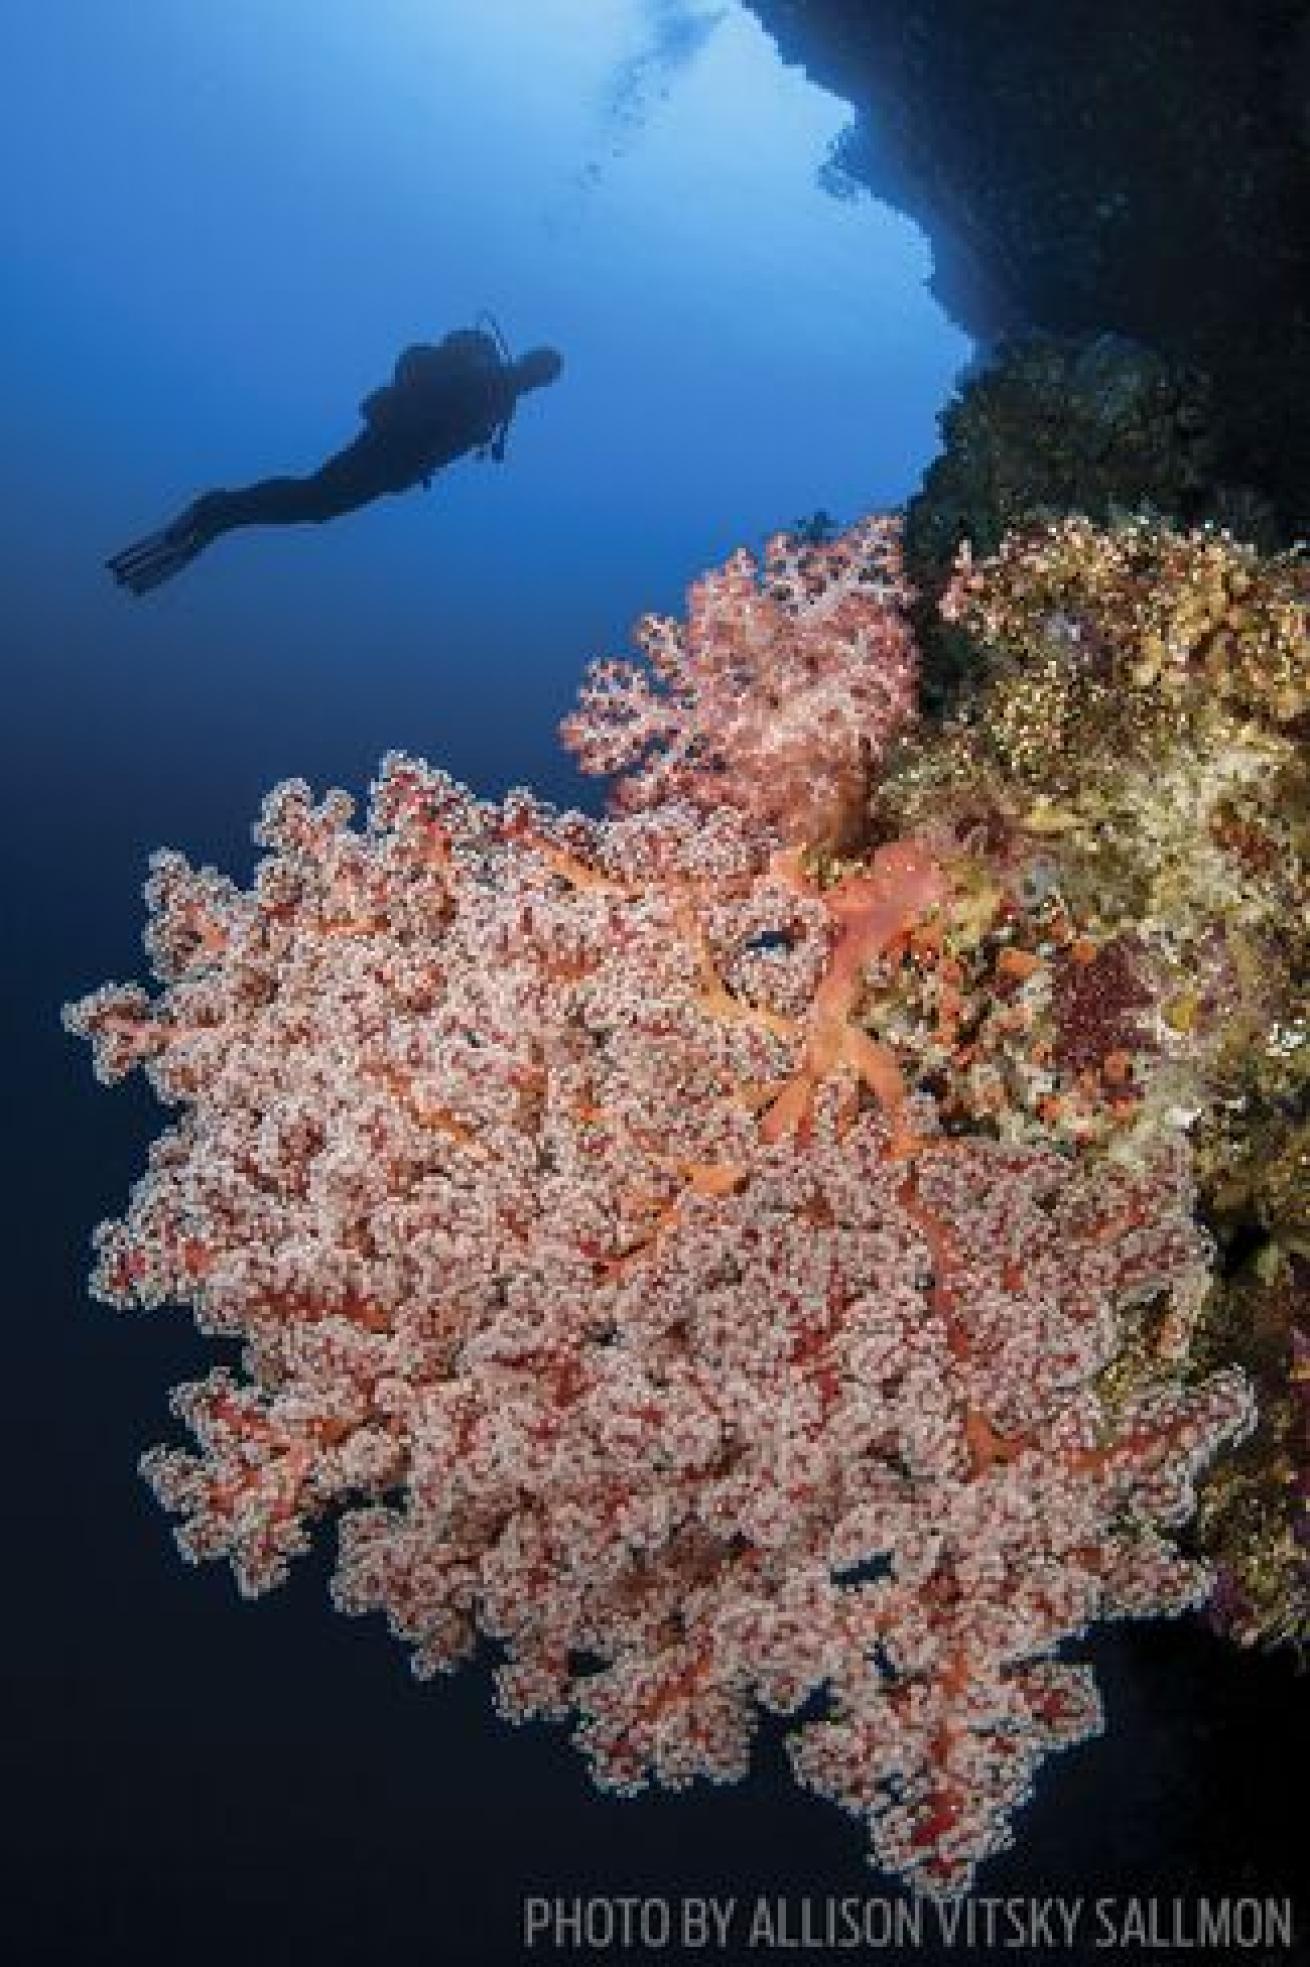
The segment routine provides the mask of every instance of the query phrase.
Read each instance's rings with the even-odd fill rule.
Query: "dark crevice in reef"
[[[1310,6],[1299,0],[979,0],[747,0],[789,63],[800,63],[814,81],[851,105],[853,118],[826,175],[833,188],[861,186],[914,219],[932,241],[934,292],[961,328],[984,344],[1035,331],[1066,338],[1115,334],[1145,345],[1172,368],[1202,376],[1223,414],[1214,432],[1216,480],[1250,489],[1284,541],[1310,533]]]

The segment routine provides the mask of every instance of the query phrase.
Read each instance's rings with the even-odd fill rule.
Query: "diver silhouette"
[[[127,547],[105,563],[119,584],[139,595],[172,578],[221,535],[241,527],[321,522],[356,509],[381,496],[431,484],[433,474],[469,452],[502,462],[509,425],[520,396],[556,381],[563,361],[553,348],[539,346],[513,361],[501,339],[476,328],[452,331],[438,344],[414,344],[396,360],[392,381],[365,398],[359,409],[367,428],[308,477],[276,476],[234,490],[216,489],[203,494],[163,529]]]

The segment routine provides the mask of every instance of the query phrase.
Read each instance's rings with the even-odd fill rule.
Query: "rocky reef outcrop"
[[[935,263],[932,287],[954,319],[984,345],[1033,331],[1063,337],[1123,336],[1154,351],[1168,369],[1204,376],[1214,413],[1209,432],[1215,481],[1253,489],[1283,543],[1310,531],[1310,14],[1301,0],[1154,0],[1068,0],[1056,8],[1037,0],[747,0],[787,60],[851,105],[853,118],[825,172],[834,191],[865,189],[911,216],[930,237]]]

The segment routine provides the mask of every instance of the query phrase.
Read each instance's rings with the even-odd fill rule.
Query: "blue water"
[[[10,155],[0,239],[13,278],[7,295],[5,572],[12,691],[22,706],[27,767],[44,775],[53,753],[121,811],[127,785],[141,792],[141,829],[113,839],[95,818],[97,878],[133,880],[133,844],[160,837],[226,854],[264,784],[290,771],[361,786],[389,744],[425,750],[486,792],[525,778],[569,794],[552,733],[586,657],[619,649],[638,611],[676,605],[687,580],[717,557],[822,504],[843,517],[906,497],[933,446],[934,414],[969,348],[924,291],[928,250],[904,219],[823,195],[813,180],[845,111],[780,65],[753,19],[729,5],[681,64],[676,26],[693,9],[632,1],[240,0],[224,7],[141,0],[120,8],[66,3],[23,10],[0,119]],[[232,536],[170,588],[137,605],[111,588],[99,562],[208,486],[309,469],[354,434],[358,399],[387,376],[398,348],[468,320],[491,307],[517,347],[552,340],[569,365],[560,386],[521,408],[506,466],[463,464],[434,486],[322,527]]]

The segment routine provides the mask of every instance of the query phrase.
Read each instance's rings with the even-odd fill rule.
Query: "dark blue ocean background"
[[[168,1430],[167,1389],[208,1363],[182,1312],[121,1316],[86,1301],[89,1232],[121,1209],[160,1119],[144,1086],[104,1093],[58,1022],[61,1001],[142,972],[140,880],[161,843],[245,877],[259,799],[288,774],[362,793],[389,747],[423,752],[490,797],[517,783],[596,807],[553,736],[587,658],[621,651],[641,611],[674,608],[698,571],[821,506],[843,519],[906,499],[935,447],[934,417],[972,349],[928,295],[929,249],[905,218],[827,194],[817,176],[845,110],[788,69],[736,0],[36,0],[7,9],[0,87],[4,705],[6,1106],[6,1723],[0,1957],[18,1963],[515,1962],[522,1893],[890,1894],[863,1865],[858,1827],[793,1788],[771,1738],[750,1785],[618,1804],[598,1797],[562,1733],[510,1730],[493,1718],[485,1670],[420,1688],[380,1626],[329,1612],[326,1551],[256,1607],[241,1603],[226,1571],[184,1568],[134,1464]],[[1241,1661],[1196,1629],[1098,1637],[1111,1734],[1053,1763],[983,1892],[1290,1891],[1291,1844],[1268,1722],[1295,1684],[1286,1662]],[[560,385],[521,407],[504,467],[474,463],[331,524],[232,535],[169,587],[138,601],[115,589],[101,563],[206,487],[312,468],[356,432],[356,406],[407,343],[436,337],[492,308],[516,348],[553,341],[567,359]]]

